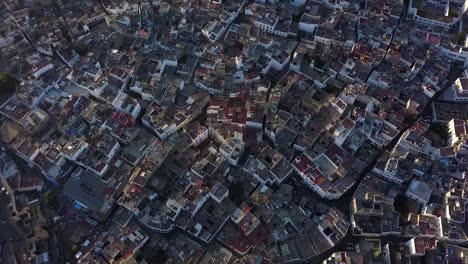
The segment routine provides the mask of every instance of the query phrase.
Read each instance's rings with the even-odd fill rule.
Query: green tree
[[[406,124],[411,124],[417,121],[417,115],[411,114],[407,114],[405,117],[403,122]]]
[[[340,90],[339,89],[336,85],[330,84],[328,84],[325,89],[326,92],[330,94],[338,94]]]
[[[56,193],[52,191],[47,191],[44,195],[44,203],[48,206],[55,204],[57,199]]]
[[[241,181],[234,183],[229,187],[229,197],[236,205],[240,205],[243,202],[244,198],[244,191],[243,182],[239,182]]]
[[[462,43],[465,39],[465,37],[467,33],[465,31],[461,31],[459,34],[455,35],[453,42],[456,44],[462,44]]]
[[[78,55],[81,56],[85,56],[88,52],[88,48],[82,43],[75,43],[73,46],[73,48]]]
[[[71,250],[73,255],[74,254],[75,254],[78,249],[79,249],[79,246],[77,244],[73,244]]]
[[[374,260],[378,260],[379,259],[381,254],[380,250],[374,250],[373,253],[373,258]]]
[[[432,123],[429,128],[429,130],[434,132],[435,134],[439,135],[442,139],[446,139],[448,135],[447,134],[447,127],[444,125],[437,123]]]
[[[17,82],[15,78],[8,74],[9,73],[0,72],[0,96],[8,96],[12,94],[16,89]]]

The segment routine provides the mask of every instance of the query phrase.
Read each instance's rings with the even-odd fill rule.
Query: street
[[[23,253],[26,246],[25,242],[22,238],[14,224],[10,223],[10,218],[9,197],[2,192],[0,195],[0,244],[1,248],[0,257],[0,263],[4,264],[17,263],[28,263],[28,261],[24,260]]]

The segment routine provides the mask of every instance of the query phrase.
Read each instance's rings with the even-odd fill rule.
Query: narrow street
[[[17,226],[11,223],[9,203],[10,203],[9,197],[2,192],[0,195],[0,247],[0,263],[5,264],[28,263],[26,259],[24,259],[23,254],[27,246],[22,236],[19,232]]]

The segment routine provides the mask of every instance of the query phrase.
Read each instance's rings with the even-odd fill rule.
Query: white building
[[[453,119],[448,122],[448,143],[449,145],[453,145],[459,142],[468,136],[468,122],[461,119]]]
[[[141,107],[139,103],[136,99],[130,97],[126,94],[120,91],[119,90],[119,94],[115,100],[114,99],[113,105],[116,110],[122,112],[124,112],[131,115],[135,121],[141,112]]]
[[[46,63],[42,63],[39,65],[33,68],[33,76],[36,78],[40,77],[43,74],[54,68],[54,65],[52,63],[48,62]]]
[[[314,20],[314,16],[306,13],[301,17],[301,19],[299,22],[299,30],[310,33],[313,33],[315,29],[316,29],[318,25],[316,21]]]
[[[424,206],[429,200],[432,192],[432,188],[426,183],[421,181],[413,180],[410,184],[406,192],[405,193],[406,196],[414,200],[415,200]]]
[[[202,31],[203,35],[212,43],[216,42],[224,33],[226,27],[218,21],[211,21],[208,25],[203,28]]]
[[[279,19],[279,17],[270,15],[268,12],[265,17],[257,18],[254,23],[259,29],[265,32],[270,33],[274,33],[274,30]]]
[[[238,139],[230,139],[227,143],[220,146],[219,149],[221,155],[228,160],[231,165],[236,166],[237,166],[240,158],[244,151],[244,142]]]
[[[463,102],[468,102],[468,77],[459,77],[452,86],[451,88],[453,99],[454,101]]]

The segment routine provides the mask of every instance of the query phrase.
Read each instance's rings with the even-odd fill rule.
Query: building
[[[284,157],[282,154],[268,146],[269,147],[265,147],[257,157],[250,156],[243,168],[245,172],[253,176],[256,180],[262,184],[272,184],[276,183],[279,184],[287,178],[292,172],[293,168],[288,161]]]
[[[295,170],[309,187],[322,197],[328,199],[337,199],[353,186],[355,181],[353,177],[347,173],[352,170],[352,168],[355,158],[345,151],[333,143],[326,151],[314,159],[313,159],[304,153],[300,155],[293,161],[292,165]]]
[[[353,228],[353,234],[358,236],[360,235],[378,237],[384,235],[399,235],[402,231],[400,224],[400,213],[395,210],[393,206],[393,199],[391,199],[382,194],[378,193],[366,192],[365,194],[354,198],[351,203],[351,224]]]
[[[468,77],[459,77],[452,86],[451,88],[453,99],[454,101],[459,102],[467,102],[468,100]]]
[[[209,134],[208,130],[209,129],[204,126],[202,126],[198,121],[190,124],[186,127],[184,129],[185,131],[190,137],[194,146],[198,146],[199,144],[203,142],[207,139]]]
[[[445,29],[449,29],[453,26],[460,20],[461,16],[466,10],[468,6],[467,1],[461,1],[461,5],[456,2],[446,1],[437,2],[439,1],[420,1],[412,0],[409,5],[408,14],[413,15],[413,19],[418,23],[426,26],[433,27],[440,27]]]
[[[421,181],[413,180],[410,184],[406,192],[405,191],[405,195],[414,200],[415,200],[424,206],[425,205],[427,204],[431,196],[432,191],[432,187],[431,187],[426,183]]]
[[[109,201],[113,198],[106,191],[106,184],[102,181],[98,175],[91,170],[76,169],[64,185],[64,194],[71,198],[78,204],[78,208],[82,208],[93,212],[99,215],[106,215],[109,211],[112,205]]]
[[[468,121],[456,118],[452,118],[448,123],[448,137],[447,141],[448,145],[452,146],[458,143],[462,142],[467,138],[468,134]]]
[[[32,107],[24,102],[19,98],[15,96],[13,96],[6,102],[0,107],[0,113],[14,121],[20,125],[28,132],[32,134],[40,131],[45,128],[48,124],[50,120],[49,115],[41,109],[36,107]]]
[[[227,143],[223,144],[219,147],[219,151],[221,155],[222,156],[228,160],[231,165],[236,166],[237,166],[238,163],[244,151],[244,145],[245,145],[243,141],[236,139],[232,139],[227,142]]]

